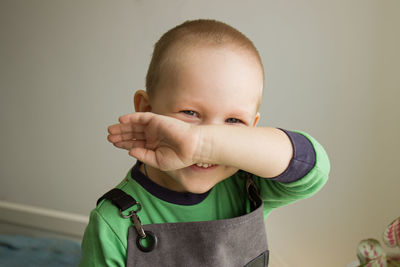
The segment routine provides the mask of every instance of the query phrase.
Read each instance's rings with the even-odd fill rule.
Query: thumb
[[[128,154],[133,157],[144,163],[153,167],[158,168],[158,165],[156,161],[155,152],[151,150],[141,147],[136,147],[138,148],[134,148],[130,149]]]

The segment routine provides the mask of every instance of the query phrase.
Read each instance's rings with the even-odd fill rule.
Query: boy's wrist
[[[195,139],[197,143],[195,153],[193,159],[194,163],[215,163],[215,160],[213,155],[215,152],[213,149],[213,141],[212,134],[210,134],[210,127],[202,125],[193,125],[194,132],[196,137],[193,139]]]

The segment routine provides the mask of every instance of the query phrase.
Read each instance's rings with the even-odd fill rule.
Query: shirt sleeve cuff
[[[298,180],[303,177],[315,166],[316,156],[314,148],[310,141],[302,134],[278,128],[287,134],[292,144],[293,148],[293,156],[286,170],[281,174],[277,176],[269,179],[280,182],[287,183],[293,182]]]

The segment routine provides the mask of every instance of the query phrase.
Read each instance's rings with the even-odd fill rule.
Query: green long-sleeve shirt
[[[156,223],[202,221],[224,219],[235,217],[245,214],[248,209],[247,195],[244,184],[245,180],[239,177],[238,173],[217,184],[208,192],[204,194],[179,193],[162,188],[154,183],[138,170],[138,164],[127,172],[125,179],[116,187],[131,195],[142,204],[142,209],[138,214],[143,225]],[[132,224],[130,220],[121,217],[117,208],[109,201],[103,201],[90,213],[90,220],[85,232],[82,244],[82,257],[80,266],[125,266],[126,258],[128,229]],[[253,178],[259,189],[264,203],[264,216],[267,217],[273,209],[313,195],[326,183],[330,169],[329,161],[326,153],[322,146],[308,134],[298,132],[309,143],[315,154],[313,165],[305,175],[293,181],[287,181],[283,182],[278,179],[268,179],[257,177]],[[295,154],[290,166],[296,166],[296,160],[302,164],[311,164],[307,162],[303,162],[302,155],[296,155],[296,143],[291,139],[295,149]],[[178,201],[170,201],[171,197]]]

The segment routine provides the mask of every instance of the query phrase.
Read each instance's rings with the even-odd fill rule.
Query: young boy
[[[258,110],[261,101],[264,84],[264,73],[260,57],[252,42],[236,29],[216,20],[197,20],[186,22],[166,32],[156,44],[146,79],[146,91],[140,90],[135,93],[134,104],[136,112],[119,118],[120,123],[110,126],[108,140],[118,147],[129,151],[129,155],[139,160],[117,187],[140,203],[135,205],[131,213],[121,213],[113,201],[102,200],[92,212],[82,243],[82,266],[267,266],[268,254],[263,221],[273,209],[313,195],[325,184],[330,168],[329,161],[324,150],[317,141],[307,134],[269,127],[256,127],[260,117]]]

